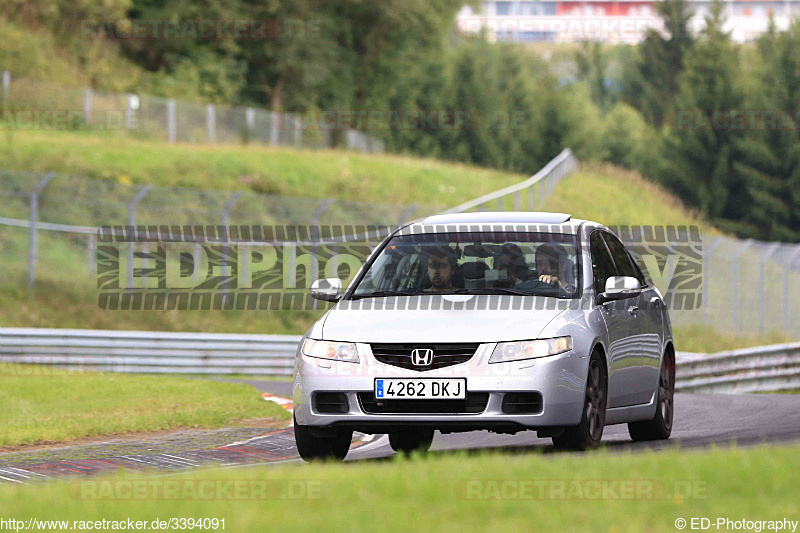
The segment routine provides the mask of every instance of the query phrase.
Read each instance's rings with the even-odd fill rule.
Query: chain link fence
[[[21,129],[61,129],[70,130],[89,129],[123,131],[142,138],[172,142],[203,143],[257,143],[269,145],[316,149],[325,148],[340,148],[367,153],[384,153],[384,141],[352,129],[341,130],[323,121],[305,120],[302,115],[272,112],[261,108],[195,103],[146,95],[105,93],[88,88],[80,88],[16,77],[7,71],[2,72],[2,97],[5,126]]]
[[[438,212],[458,212],[480,210],[538,210],[561,180],[578,168],[578,160],[566,149],[534,176],[518,184],[447,210],[436,206],[411,206],[350,202],[342,200],[285,197],[251,193],[184,189],[124,184],[109,180],[98,180],[50,174],[0,171],[0,239],[4,252],[0,258],[0,282],[14,285],[55,284],[90,287],[96,283],[95,252],[96,227],[107,224],[182,225],[362,225],[391,226]],[[702,235],[702,282],[697,289],[700,305],[671,311],[674,325],[706,325],[720,331],[736,335],[780,332],[791,338],[800,338],[800,276],[800,245],[742,240],[724,236]],[[671,259],[662,264],[645,263],[648,273],[662,292],[667,293],[675,271],[675,261]]]
[[[97,228],[104,225],[197,226],[318,226],[322,225],[391,226],[441,211],[438,206],[375,204],[333,199],[302,198],[252,193],[172,188],[147,185],[129,185],[110,180],[90,179],[64,175],[6,171],[0,171],[0,244],[5,252],[0,256],[0,282],[13,285],[62,284],[90,287],[96,282],[96,250]],[[148,243],[136,243],[129,251],[144,250]]]

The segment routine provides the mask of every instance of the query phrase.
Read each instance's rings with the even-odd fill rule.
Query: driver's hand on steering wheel
[[[539,276],[539,281],[552,285],[559,285],[559,280],[557,276],[551,275],[546,275],[544,274]]]

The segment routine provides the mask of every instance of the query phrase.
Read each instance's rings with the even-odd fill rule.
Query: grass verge
[[[151,376],[63,371],[37,365],[22,365],[4,362],[0,367],[0,404],[3,408],[0,412],[0,447],[39,443],[64,442],[85,437],[193,427],[219,428],[250,418],[289,419],[288,413],[277,405],[263,400],[258,392],[249,385],[165,376]]]
[[[758,520],[798,519],[800,482],[795,473],[800,464],[800,446],[632,453],[600,453],[547,455],[498,453],[470,455],[463,452],[436,454],[423,458],[345,464],[305,465],[196,472],[190,475],[149,478],[122,476],[36,486],[0,488],[0,510],[5,518],[73,520],[145,520],[180,518],[225,518],[225,531],[272,530],[365,531],[380,525],[380,531],[407,531],[410,521],[426,530],[521,531],[533,528],[538,531],[675,531],[675,520],[701,517]],[[133,486],[143,491],[134,498]]]
[[[147,183],[168,187],[223,190],[249,190],[260,193],[301,197],[324,198],[330,197],[353,201],[387,204],[451,206],[523,180],[524,175],[422,158],[396,155],[366,155],[336,150],[300,151],[284,148],[258,146],[173,144],[132,139],[127,136],[86,132],[17,131],[0,139],[0,156],[6,169],[68,174],[117,181],[121,183]]]

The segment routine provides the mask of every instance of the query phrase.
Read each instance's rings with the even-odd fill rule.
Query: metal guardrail
[[[683,392],[737,393],[766,392],[800,389],[800,342],[756,347],[710,354],[678,353],[676,359],[676,390]]]
[[[153,373],[278,375],[292,375],[296,348],[301,337],[292,335],[256,335],[97,330],[18,328],[0,328],[0,366],[10,364],[43,364],[76,371],[87,370],[110,372]]]
[[[521,182],[493,192],[446,210],[441,214],[461,213],[473,209],[484,210],[491,207],[490,202],[497,201],[497,211],[506,211],[504,200],[507,196],[512,196],[513,210],[520,211],[522,203],[522,191],[528,190],[527,210],[531,211],[535,210],[537,205],[541,205],[552,193],[560,180],[577,169],[579,165],[579,161],[569,148],[565,148],[554,158],[547,163],[544,167],[531,177]],[[536,185],[539,185],[539,198],[536,197]]]
[[[17,328],[0,328],[0,364],[43,364],[71,370],[91,370],[111,372],[150,373],[292,375],[296,348],[301,336],[291,335],[218,334],[95,330]],[[707,354],[679,352],[677,356],[676,391],[687,392],[742,393],[800,389],[800,342]]]

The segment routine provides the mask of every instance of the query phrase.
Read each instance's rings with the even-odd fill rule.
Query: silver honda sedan
[[[344,292],[338,277],[314,282],[311,295],[336,304],[306,332],[298,347],[294,377],[295,440],[302,459],[345,458],[354,432],[387,434],[395,451],[428,450],[436,429],[443,433],[480,430],[508,433],[534,429],[540,437],[550,437],[558,449],[585,449],[599,446],[605,425],[627,423],[633,440],[666,439],[671,435],[676,354],[663,297],[620,240],[603,225],[556,213],[480,213],[435,215],[395,230],[375,249]]]

